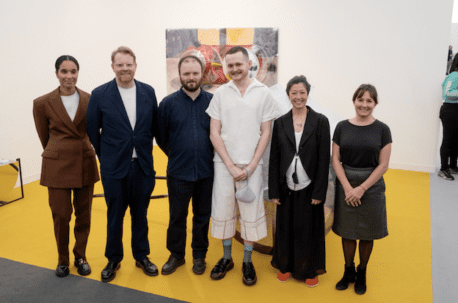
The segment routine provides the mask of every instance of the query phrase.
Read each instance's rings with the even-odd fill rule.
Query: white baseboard
[[[391,169],[396,169],[412,171],[424,172],[433,173],[437,171],[437,167],[433,165],[429,166],[413,164],[402,163],[390,162],[389,167]]]
[[[36,174],[27,176],[23,176],[23,183],[24,185],[38,180],[40,179],[40,173]]]

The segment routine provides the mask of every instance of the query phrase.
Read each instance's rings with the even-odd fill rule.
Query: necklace
[[[294,122],[296,126],[301,127],[303,126],[306,119],[306,115],[305,117],[299,117],[293,118]]]
[[[302,128],[305,123],[306,117],[307,119],[308,110],[309,109],[307,109],[304,114],[306,115],[300,117],[298,112],[296,118],[293,113],[293,120],[295,125]]]

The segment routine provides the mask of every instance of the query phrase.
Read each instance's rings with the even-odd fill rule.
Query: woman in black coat
[[[324,205],[327,190],[330,159],[330,131],[328,119],[323,115],[306,106],[310,85],[304,76],[296,76],[288,82],[286,91],[293,107],[291,111],[275,121],[272,136],[272,141],[269,168],[269,197],[277,206],[276,229],[272,265],[280,270],[277,279],[283,283],[292,275],[295,279],[306,280],[307,285],[311,287],[318,285],[318,275],[325,273],[325,236]]]

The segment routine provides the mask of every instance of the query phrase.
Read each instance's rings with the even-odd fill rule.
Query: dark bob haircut
[[[234,54],[238,52],[242,52],[247,62],[248,60],[249,62],[249,56],[248,52],[244,47],[240,46],[235,46],[227,51],[226,56],[232,54]]]
[[[296,76],[291,79],[287,84],[286,91],[288,96],[290,90],[293,85],[301,83],[304,85],[307,91],[307,94],[309,94],[311,87],[311,86],[308,82],[305,76],[301,75],[300,76]]]
[[[203,75],[204,67],[203,62],[197,57],[193,55],[188,55],[181,58],[178,64],[178,70],[180,75],[181,73],[181,66],[184,61],[189,60],[194,60],[198,62],[200,64],[202,73]]]
[[[56,73],[59,71],[60,66],[62,63],[63,62],[69,60],[67,61],[71,61],[75,63],[77,67],[78,72],[79,70],[79,64],[77,60],[72,56],[68,55],[62,55],[57,59],[55,63]]]
[[[376,89],[373,85],[369,84],[361,84],[355,92],[353,96],[352,100],[354,103],[356,99],[362,97],[363,95],[366,91],[369,92],[370,95],[373,100],[374,100],[375,104],[378,104],[378,95]]]

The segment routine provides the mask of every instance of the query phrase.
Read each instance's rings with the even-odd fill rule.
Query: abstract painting
[[[178,72],[178,63],[181,57],[191,54],[196,56],[201,60],[205,67],[204,74],[203,88],[207,91],[212,92],[221,85],[230,81],[225,65],[225,56],[227,51],[234,46],[242,46],[247,49],[252,65],[249,74],[250,78],[255,78],[269,88],[277,83],[278,59],[278,28],[224,28],[222,29],[166,29],[166,46],[167,90],[169,94],[179,89],[181,85]]]

